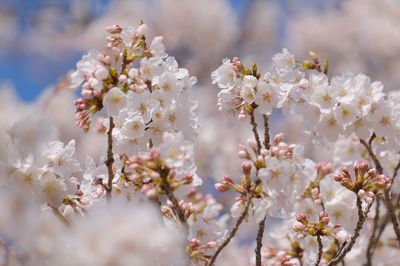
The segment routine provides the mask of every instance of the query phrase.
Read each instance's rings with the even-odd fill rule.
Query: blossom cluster
[[[110,35],[106,38],[107,48],[103,51],[92,50],[77,63],[77,70],[71,74],[71,82],[73,87],[79,87],[82,83],[81,97],[75,101],[77,125],[85,131],[89,130],[93,115],[105,108],[105,115],[113,118],[116,129],[113,133],[117,141],[117,146],[120,151],[144,149],[151,139],[153,146],[161,141],[162,133],[167,131],[171,132],[180,131],[188,138],[193,136],[197,127],[197,122],[195,113],[196,103],[191,100],[188,90],[196,83],[196,78],[189,76],[187,69],[179,68],[175,58],[167,55],[162,36],[157,36],[147,46],[145,34],[147,30],[146,24],[142,24],[136,29],[132,27],[123,28],[118,25],[108,26],[107,31]],[[103,127],[109,125],[105,123]]]
[[[395,112],[394,103],[388,95],[383,92],[383,86],[381,82],[371,82],[370,78],[363,74],[356,75],[349,73],[329,78],[327,74],[329,63],[325,60],[321,63],[316,54],[310,51],[311,60],[305,60],[298,63],[294,55],[284,48],[282,53],[276,54],[272,59],[273,63],[271,71],[263,75],[257,72],[255,64],[251,69],[244,66],[237,57],[232,60],[224,59],[222,65],[212,73],[212,80],[221,90],[218,95],[218,102],[220,109],[237,114],[240,120],[246,118],[252,109],[256,109],[256,113],[270,115],[273,109],[281,109],[285,111],[304,116],[303,126],[306,131],[311,132],[331,142],[336,141],[339,135],[348,136],[354,132],[359,138],[368,139],[374,131],[377,136],[386,137],[392,143],[398,145],[397,133],[400,121],[392,114]]]

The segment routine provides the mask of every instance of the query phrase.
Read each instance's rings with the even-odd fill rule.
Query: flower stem
[[[252,197],[254,189],[250,191],[249,190],[246,199],[246,204],[240,216],[236,221],[231,231],[219,247],[211,258],[208,264],[208,266],[213,266],[217,258],[220,253],[230,242],[235,235],[246,216],[250,207],[250,205],[252,201]]]

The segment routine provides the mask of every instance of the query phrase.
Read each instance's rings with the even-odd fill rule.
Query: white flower
[[[120,88],[116,87],[113,87],[112,89],[107,92],[103,99],[103,105],[105,106],[107,113],[109,117],[117,116],[120,111],[127,106],[127,99],[126,95],[122,92]]]
[[[253,214],[255,218],[257,223],[260,223],[264,218],[266,214],[267,210],[270,205],[269,201],[265,198],[257,198],[253,199],[253,208],[254,214]]]
[[[104,262],[111,262],[116,265],[136,265],[140,266],[149,265],[173,265],[180,266],[187,265],[185,258],[185,236],[175,228],[166,226],[161,221],[162,217],[159,210],[155,210],[150,204],[143,202],[130,203],[118,200],[113,198],[112,203],[105,206],[97,205],[93,206],[89,215],[82,217],[76,217],[74,220],[74,226],[66,230],[59,242],[60,244],[59,249],[56,253],[56,262],[52,264],[61,266],[72,265],[104,265]]]
[[[311,96],[311,101],[320,106],[321,109],[330,109],[334,107],[337,103],[337,92],[335,89],[328,85],[328,80],[327,76],[321,73],[314,73],[310,78],[310,86],[312,87],[313,91],[313,92]]]
[[[295,169],[292,163],[285,159],[280,160],[275,157],[269,157],[265,160],[266,168],[259,169],[259,175],[261,179],[266,181],[267,184],[275,189],[287,188],[290,182],[289,181],[294,173],[295,173]]]
[[[125,120],[121,129],[122,134],[130,139],[135,139],[139,138],[143,136],[145,132],[145,124],[144,124],[142,116],[138,113],[133,113]]]
[[[231,207],[230,212],[231,210],[231,214],[233,218],[237,218],[241,215],[243,208],[244,207],[242,202],[240,201],[236,201]]]
[[[340,124],[344,126],[348,126],[349,125],[356,121],[356,120],[361,114],[357,108],[357,107],[352,104],[344,103],[340,103],[340,105],[335,108],[334,113],[335,117]]]
[[[153,95],[148,91],[146,90],[141,93],[138,93],[128,92],[128,109],[140,113],[143,119],[144,123],[148,123],[151,119],[153,111],[156,106]]]
[[[176,74],[174,74],[170,72],[164,72],[159,78],[157,84],[160,89],[164,92],[166,93],[177,94],[179,91],[178,81],[175,75]]]
[[[102,80],[106,79],[109,75],[109,73],[107,69],[105,67],[99,66],[95,72],[94,74],[95,76],[98,80]]]
[[[340,224],[344,230],[351,232],[355,228],[357,221],[357,210],[355,202],[355,198],[353,194],[347,190],[336,190],[332,199],[324,203],[326,211],[329,215],[330,219],[333,224]]]
[[[331,89],[335,91],[337,91],[338,97],[338,101],[340,102],[349,103],[353,102],[354,98],[355,98],[355,94],[357,91],[354,86],[354,75],[351,73],[345,73],[340,76],[336,76],[331,79]]]
[[[359,138],[363,139],[367,139],[371,136],[372,132],[371,125],[367,118],[360,118],[357,120],[349,127],[350,131],[354,131]]]
[[[331,111],[330,113],[324,114],[321,119],[321,121],[317,124],[316,128],[316,132],[320,135],[324,137],[328,140],[330,141],[334,141],[338,138],[339,134],[343,133],[343,127],[337,120],[335,116]]]
[[[257,81],[258,82],[256,77],[249,75],[245,75],[247,76],[244,76],[242,87],[240,94],[243,99],[248,103],[250,104],[254,102],[255,100],[255,90],[254,90],[257,85]]]
[[[212,84],[216,84],[216,82],[221,89],[222,89],[234,87],[236,84],[237,79],[235,70],[233,69],[232,64],[230,60],[226,58],[225,60],[224,58],[222,65],[216,70],[212,72],[211,76],[212,80]]]
[[[103,82],[100,80],[96,78],[92,78],[94,77],[90,78],[89,78],[88,82],[93,90],[99,92],[102,90],[103,86]]]
[[[76,64],[77,70],[72,73],[71,74],[71,87],[74,88],[80,86],[85,79],[85,75],[89,74],[93,74],[99,67],[103,67],[99,60],[99,56],[100,52],[96,50],[90,50],[88,54],[83,56],[81,60]]]
[[[294,68],[295,66],[295,59],[294,55],[290,53],[287,49],[283,49],[282,53],[279,53],[273,56],[272,60],[274,64],[274,68],[275,67],[280,70],[290,70]]]
[[[341,243],[346,242],[344,241],[349,241],[351,236],[348,232],[344,230],[341,230],[337,232],[335,236],[336,236],[336,237],[340,242]]]
[[[151,52],[153,56],[163,58],[167,56],[167,55],[165,52],[165,47],[163,43],[163,37],[161,36],[155,36],[150,45],[150,52]]]
[[[389,104],[390,103],[386,101],[374,106],[374,111],[370,116],[370,120],[375,132],[378,136],[389,136],[393,135],[398,128],[396,126],[392,116],[392,110]]]
[[[162,74],[162,73],[164,69],[164,63],[161,57],[152,57],[148,58],[144,58],[141,60],[140,67],[140,73],[147,79],[153,82],[154,84],[154,78]]]
[[[166,58],[165,63],[166,68],[169,72],[174,73],[177,79],[185,79],[189,77],[189,73],[187,69],[183,68],[179,68],[178,64],[175,58],[171,56],[170,56]],[[194,78],[193,76],[192,78]],[[194,85],[193,83],[192,85]]]
[[[63,177],[71,177],[71,174],[76,172],[80,170],[80,166],[78,161],[74,158],[75,150],[75,140],[71,140],[65,147],[63,143],[59,141],[53,141],[49,143],[49,149],[45,152],[45,156],[47,160],[47,168],[52,170],[50,171],[55,174],[59,175]]]
[[[279,108],[281,104],[283,98],[281,94],[279,92],[279,88],[263,81],[260,81],[258,84],[257,91],[255,97],[255,102],[258,106],[258,109],[260,113],[264,114],[268,114],[268,115],[272,113],[273,108]]]
[[[130,46],[132,43],[132,37],[134,37],[136,33],[136,29],[132,26],[124,27],[121,33],[121,37],[123,41],[126,46]]]
[[[162,137],[163,143],[159,145],[159,149],[161,157],[166,163],[169,167],[173,167],[177,174],[178,179],[190,174],[193,176],[192,186],[198,186],[202,184],[202,180],[197,176],[196,171],[196,166],[193,160],[194,153],[193,148],[193,144],[189,142],[184,140],[184,135],[180,132],[175,133],[165,132]]]

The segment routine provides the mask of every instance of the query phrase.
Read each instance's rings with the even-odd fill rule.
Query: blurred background
[[[295,52],[299,56],[311,49],[332,62],[333,71],[342,71],[365,72],[376,79],[382,80],[386,87],[392,89],[400,86],[400,1],[396,0],[299,1],[289,0],[205,0],[201,1],[191,0],[76,0],[0,0],[0,85],[14,88],[21,99],[25,101],[34,101],[48,85],[55,84],[70,70],[74,68],[76,62],[88,49],[101,47],[105,36],[104,27],[109,24],[137,25],[142,18],[149,25],[153,35],[160,34],[164,35],[168,51],[176,57],[178,61],[199,77],[201,85],[210,86],[209,74],[220,62],[222,58],[237,55],[251,63],[256,59],[258,63],[268,65],[271,55],[286,47]]]

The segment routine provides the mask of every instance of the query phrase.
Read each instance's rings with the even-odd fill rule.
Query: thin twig
[[[368,204],[367,208],[365,212],[363,212],[361,199],[358,195],[357,198],[358,220],[357,225],[351,238],[349,243],[348,244],[344,244],[341,249],[341,252],[338,252],[336,256],[326,265],[329,266],[335,265],[342,261],[348,252],[350,252],[356,241],[359,236],[361,230],[363,226],[373,202],[369,204]]]
[[[254,108],[250,113],[250,122],[252,126],[252,130],[257,144],[257,150],[259,154],[261,150],[261,143],[259,135],[257,129],[257,124],[255,119],[254,110]]]
[[[371,139],[373,139],[374,134],[372,136],[369,142],[367,143],[365,140],[361,139],[360,138],[360,143],[366,148],[369,155],[373,161],[375,165],[376,169],[379,174],[381,174],[383,173],[383,169],[381,164],[380,162],[373,151],[369,143],[372,143]]]
[[[265,148],[268,149],[270,148],[270,141],[269,124],[269,120],[268,116],[264,114],[263,116],[264,126],[264,143],[263,143]]]
[[[398,221],[395,213],[395,209],[391,200],[390,192],[390,188],[386,188],[385,190],[384,188],[384,198],[385,204],[388,210],[393,227],[398,242],[400,245],[400,230]],[[367,149],[369,155],[373,161],[377,170],[378,174],[383,174],[383,168],[381,165],[380,161],[379,161],[371,147],[372,141],[375,137],[375,132],[371,137],[371,138],[367,144],[364,140],[360,139],[361,144]],[[393,174],[394,178],[397,175],[398,169],[397,165]]]
[[[263,245],[262,240],[263,242],[264,229],[265,231],[266,214],[263,219],[259,224],[256,241],[256,247],[255,251],[256,257],[256,266],[260,266],[262,265],[261,256],[261,249]]]
[[[400,169],[400,158],[398,162],[398,163],[395,168],[393,174],[390,186],[391,189],[391,185],[392,186],[394,182],[396,177],[397,177],[398,172]]]
[[[114,177],[113,165],[114,161],[113,154],[113,140],[112,133],[114,126],[113,117],[109,117],[109,129],[107,133],[108,137],[108,139],[107,160],[105,162],[106,165],[108,170],[108,181],[107,185],[106,194],[107,200],[110,200],[111,198],[112,189],[112,185]]]
[[[392,202],[389,189],[384,189],[385,204],[386,204],[390,217],[396,236],[398,242],[400,245],[400,230],[398,221],[395,213],[395,209]]]
[[[388,223],[390,215],[387,212],[386,214],[383,218],[377,231],[377,234],[375,238],[372,243],[371,252],[373,256],[373,253],[375,250],[381,236]],[[364,266],[372,266],[372,255],[371,258],[369,260],[367,257],[367,263],[364,264]]]
[[[318,249],[318,254],[317,259],[315,263],[315,266],[319,266],[322,256],[323,250],[323,246],[322,242],[321,237],[318,233],[317,235]]]
[[[168,198],[172,203],[173,207],[175,210],[180,223],[186,227],[187,227],[186,218],[177,198],[175,196],[173,192],[173,189],[169,183],[168,180],[169,169],[165,170],[167,171],[161,171],[161,175],[160,176],[163,181],[162,188],[164,192]]]
[[[378,196],[376,202],[376,207],[375,216],[373,222],[373,226],[372,233],[369,239],[368,245],[366,253],[367,259],[367,263],[366,265],[370,266],[372,265],[372,261],[374,246],[376,235],[377,230],[379,221],[379,215],[380,199]]]
[[[211,258],[208,264],[208,266],[213,266],[217,258],[220,253],[230,242],[235,235],[246,216],[248,212],[252,199],[253,190],[249,191],[245,201],[247,201],[245,207],[242,212],[241,214],[235,223],[234,226],[231,231],[228,235],[227,237],[218,248]]]

